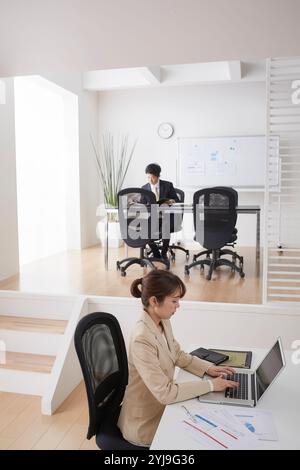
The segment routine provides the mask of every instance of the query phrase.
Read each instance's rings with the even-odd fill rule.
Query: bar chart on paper
[[[192,439],[198,443],[200,448],[219,450],[227,450],[250,449],[257,448],[257,438],[247,429],[236,422],[229,420],[222,416],[213,412],[213,411],[202,410],[200,412],[188,417],[181,422],[185,433]]]

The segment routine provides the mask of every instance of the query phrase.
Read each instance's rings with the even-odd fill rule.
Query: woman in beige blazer
[[[179,299],[184,296],[186,289],[181,279],[169,271],[153,270],[145,277],[134,281],[131,287],[132,296],[141,298],[144,310],[136,326],[131,339],[129,350],[129,378],[118,423],[120,429],[125,439],[137,445],[150,446],[162,415],[165,405],[193,398],[211,391],[221,391],[228,387],[237,387],[237,383],[223,378],[224,374],[231,374],[235,371],[228,367],[218,367],[209,362],[202,360],[183,351],[173,335],[171,324],[169,320],[179,306]],[[205,373],[216,378],[199,382],[176,383],[173,379],[175,366],[182,368],[198,376],[202,377]]]

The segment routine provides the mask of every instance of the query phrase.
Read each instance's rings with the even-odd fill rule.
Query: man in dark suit
[[[157,201],[168,200],[172,202],[179,202],[178,197],[172,183],[168,181],[165,181],[160,179],[161,168],[158,164],[152,163],[146,166],[145,172],[148,179],[148,183],[141,187],[144,189],[151,191],[155,194]],[[167,253],[170,241],[171,240],[168,238],[163,239],[163,244],[161,254],[158,247],[155,242],[150,242],[149,245],[155,258],[167,258]],[[171,215],[171,232],[172,230],[173,219]]]

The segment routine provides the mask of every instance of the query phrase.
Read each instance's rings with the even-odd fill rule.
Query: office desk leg
[[[256,260],[258,261],[260,258],[260,211],[257,211],[257,218],[256,235]]]
[[[105,231],[105,270],[108,270],[108,217],[106,214]]]

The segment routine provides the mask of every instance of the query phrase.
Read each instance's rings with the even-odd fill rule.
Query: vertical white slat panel
[[[267,61],[267,155],[266,200],[266,222],[265,226],[266,242],[264,258],[264,303],[271,302],[300,302],[300,102],[300,57],[290,58],[271,59]]]

